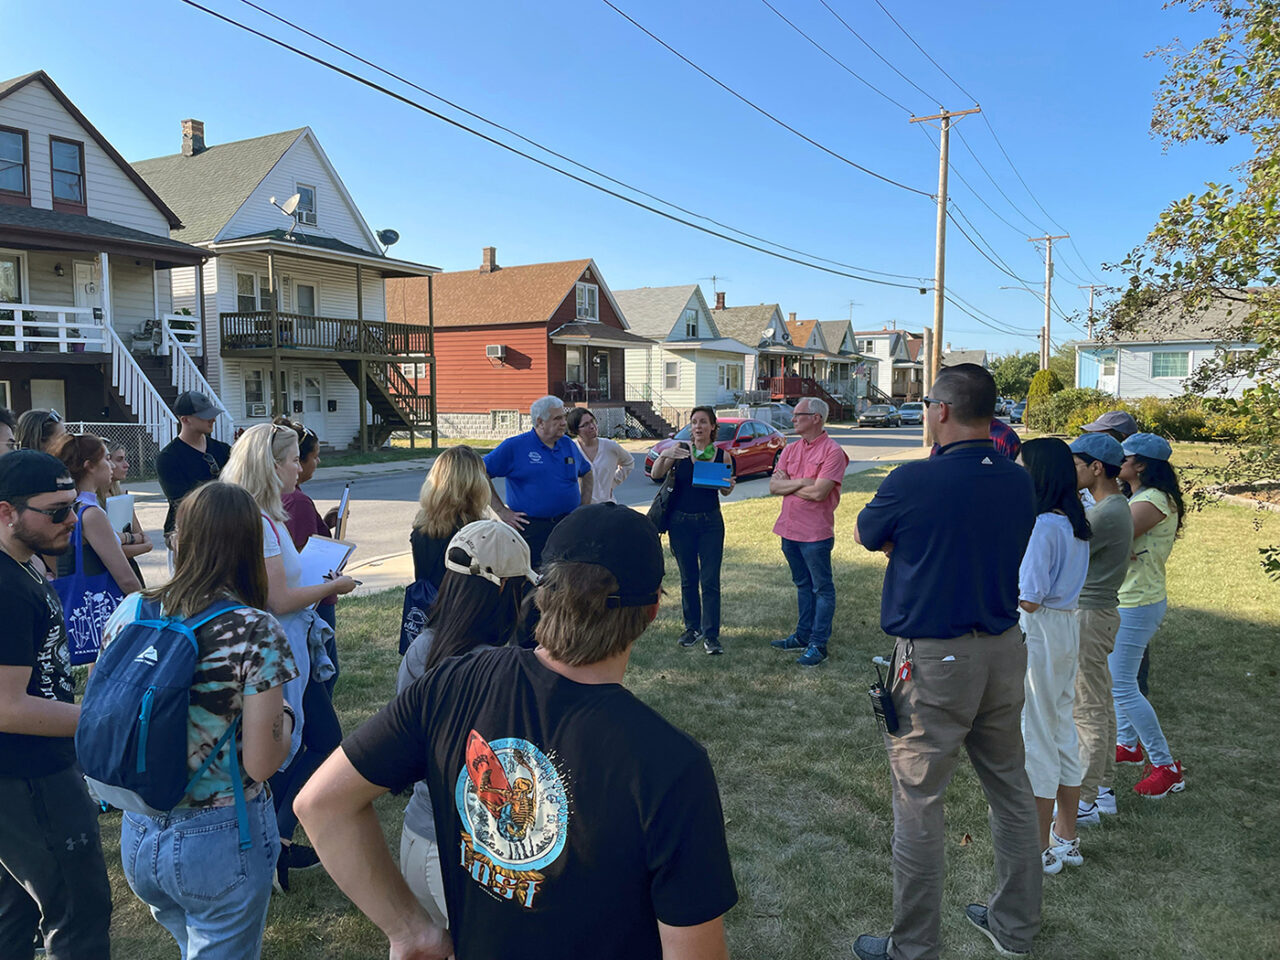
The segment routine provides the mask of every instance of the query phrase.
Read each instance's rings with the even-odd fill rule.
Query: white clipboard
[[[338,540],[345,540],[347,523],[349,518],[350,494],[350,483],[348,482],[344,487],[343,493],[338,508],[337,518],[334,530],[334,537]]]
[[[132,522],[134,511],[135,497],[131,494],[122,494],[108,497],[104,506],[111,528],[117,533],[122,532]]]
[[[299,582],[303,587],[324,583],[329,573],[340,574],[357,546],[343,540],[311,535],[299,554],[302,569]]]

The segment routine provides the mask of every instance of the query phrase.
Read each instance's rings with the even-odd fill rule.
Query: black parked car
[[[875,404],[870,406],[858,417],[858,426],[901,426],[901,417],[896,407],[888,404]]]

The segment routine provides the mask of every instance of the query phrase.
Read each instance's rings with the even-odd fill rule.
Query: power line
[[[416,101],[342,67],[202,5],[194,0],[179,0],[185,4],[268,42],[390,97],[496,146],[574,181],[634,206],[698,231],[782,260],[823,272],[880,285],[915,290],[919,285],[900,283],[861,276],[786,255],[711,229],[649,205],[561,168],[479,131],[457,120],[440,113]]]
[[[784,15],[767,0],[760,0],[763,4],[785,23],[826,56],[848,73],[880,96],[910,115],[914,115],[910,109],[874,85],[852,69],[806,33],[798,26]]]
[[[931,102],[936,103],[940,102],[938,98],[933,97],[882,55],[867,41],[824,0],[818,1],[856,38],[901,78]]]
[[[898,21],[889,11],[880,0],[875,0],[876,4],[921,53],[962,93],[976,104],[979,101],[962,86],[930,55]]]
[[[743,103],[806,142],[835,158],[875,178],[912,193],[933,199],[933,195],[881,174],[855,162],[798,130],[738,92],[678,51],[622,10],[609,0],[601,0],[608,6],[643,33],[695,70]]]
[[[950,294],[944,294],[948,302],[965,314],[985,326],[1005,335],[1023,337],[1031,339],[1039,339],[1035,334],[1023,333],[1003,329],[983,319],[960,303]]]
[[[574,159],[522,134],[510,127],[489,119],[398,74],[250,0],[240,0],[243,4],[337,51],[466,115],[517,138],[521,141],[603,179],[676,210],[746,237],[810,259],[874,275],[916,280],[928,279],[917,275],[876,270],[812,254],[754,234],[684,207]]]
[[[1041,231],[1041,226],[1037,224],[1016,205],[1000,186],[961,133],[957,130],[957,134],[965,148],[988,179],[1010,206],[1014,210],[1037,231]]]
[[[1018,276],[1010,265],[996,252],[994,247],[967,217],[956,203],[952,200],[951,209],[962,218],[990,251],[990,255],[972,239],[955,218],[949,210],[948,216],[972,246],[1002,272],[1022,284],[1037,282],[1031,279]]]

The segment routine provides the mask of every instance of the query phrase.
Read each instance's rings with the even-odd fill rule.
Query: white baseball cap
[[[530,547],[515,529],[501,521],[489,519],[472,522],[463,527],[451,540],[445,554],[445,568],[463,575],[478,575],[500,586],[505,578],[523,576],[533,583],[538,583],[538,576],[531,567]],[[455,561],[452,556],[455,549],[467,554],[471,561],[465,565]]]

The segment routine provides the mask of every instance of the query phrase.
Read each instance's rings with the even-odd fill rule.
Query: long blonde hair
[[[249,428],[234,444],[226,467],[222,470],[220,479],[236,484],[248,490],[262,512],[282,524],[288,520],[282,501],[282,483],[275,466],[297,449],[298,441],[296,432],[290,428],[264,422]]]
[[[457,445],[447,449],[437,457],[421,487],[419,499],[420,507],[412,525],[418,532],[434,539],[442,539],[452,535],[462,526],[483,518],[490,501],[489,481],[482,458],[469,446]]]

